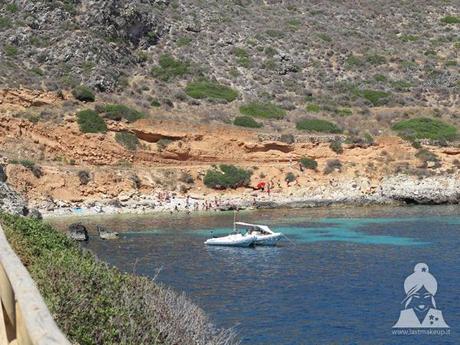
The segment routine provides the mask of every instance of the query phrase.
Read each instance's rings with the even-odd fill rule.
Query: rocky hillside
[[[245,186],[246,201],[252,203],[252,192],[259,182],[271,181],[274,186],[272,192],[280,197],[344,199],[333,194],[343,186],[343,195],[358,193],[356,199],[380,192],[387,181],[430,178],[437,181],[436,197],[418,198],[440,202],[458,200],[460,101],[460,17],[458,1],[445,0],[409,2],[392,0],[380,1],[285,1],[111,0],[103,1],[85,0],[37,1],[10,0],[0,2],[0,154],[10,185],[28,199],[42,204],[73,206],[102,199],[118,204],[132,195],[153,196],[161,205],[164,191],[179,193],[185,198],[188,192],[203,197],[223,194],[221,184],[211,186],[204,181],[206,175],[220,176],[214,165],[224,163],[242,167],[245,171],[234,170],[245,178],[231,187]],[[444,183],[453,186],[448,197],[438,196]],[[411,199],[390,196],[382,199]]]
[[[80,83],[87,84],[99,91],[116,91],[137,97],[147,104],[154,100],[163,104],[185,103],[194,104],[198,102],[184,92],[184,82],[198,78],[215,79],[236,89],[243,100],[274,101],[289,110],[305,106],[306,102],[313,102],[329,113],[340,112],[341,108],[356,107],[364,108],[381,105],[454,107],[459,101],[459,6],[455,0],[419,1],[415,7],[413,2],[389,0],[379,2],[365,1],[357,5],[355,1],[273,1],[243,0],[221,1],[173,0],[110,0],[106,1],[82,0],[41,1],[7,0],[0,4],[0,83],[8,86],[27,85],[49,89],[68,88]],[[164,58],[161,67],[161,56],[173,58],[173,69]]]

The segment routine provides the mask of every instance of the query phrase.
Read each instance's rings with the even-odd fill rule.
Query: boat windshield
[[[268,226],[264,225],[253,224],[247,223],[237,222],[236,221],[235,226],[239,228],[243,228],[247,230],[247,232],[251,233],[254,232],[259,232],[265,234],[272,234],[273,232]]]

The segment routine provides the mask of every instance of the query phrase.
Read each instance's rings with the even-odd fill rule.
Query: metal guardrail
[[[0,227],[0,340],[0,345],[68,345],[72,344],[66,338],[56,324],[42,298],[34,282],[18,257],[10,246],[1,226]]]

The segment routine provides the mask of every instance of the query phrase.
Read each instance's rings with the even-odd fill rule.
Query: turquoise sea
[[[86,246],[100,258],[126,271],[149,276],[187,294],[191,299],[205,310],[216,325],[222,327],[233,327],[245,344],[460,344],[460,300],[459,296],[460,276],[460,206],[424,206],[250,211],[238,213],[239,221],[266,223],[289,238],[274,248],[221,248],[204,246],[203,242],[211,232],[224,234],[231,231],[233,214],[175,215],[116,216],[77,218],[90,228],[92,237]],[[450,329],[443,335],[394,335],[392,329],[404,307],[401,303],[405,297],[404,280],[419,262],[426,263],[439,284],[435,297],[437,309],[441,310]],[[101,224],[122,234],[118,241],[102,241],[96,237],[95,224]],[[52,223],[62,228],[76,219],[54,219]]]

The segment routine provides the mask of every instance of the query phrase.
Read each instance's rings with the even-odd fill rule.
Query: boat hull
[[[257,235],[256,238],[255,245],[266,246],[276,246],[277,244],[281,239],[283,235],[280,233],[274,233],[276,234],[266,235]]]
[[[209,239],[203,243],[207,244],[205,245],[213,246],[217,246],[238,247],[248,247],[253,246],[256,240],[256,236],[242,236],[238,238],[229,236],[226,237]]]

